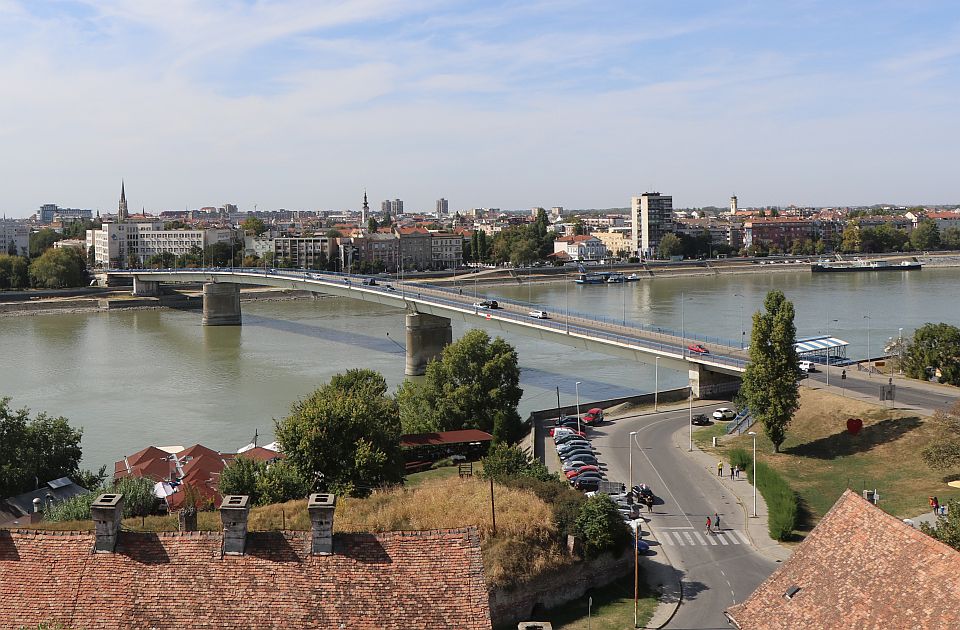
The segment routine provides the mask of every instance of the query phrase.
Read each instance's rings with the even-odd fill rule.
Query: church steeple
[[[127,201],[125,195],[125,185],[122,179],[121,190],[121,194],[119,202],[118,213],[118,222],[121,223],[125,222],[128,217],[128,210]]]
[[[362,211],[361,220],[361,230],[365,227],[367,223],[367,216],[369,209],[367,194],[366,189],[364,192]]]

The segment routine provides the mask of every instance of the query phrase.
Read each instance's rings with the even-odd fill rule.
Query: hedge
[[[798,499],[797,495],[782,476],[770,466],[758,461],[756,467],[759,483],[757,487],[767,505],[768,515],[768,530],[771,537],[776,540],[781,541],[789,539],[797,525],[799,510]],[[753,464],[752,457],[749,452],[743,449],[732,449],[729,454],[729,458],[732,464],[738,466],[747,472],[748,480],[753,485]]]

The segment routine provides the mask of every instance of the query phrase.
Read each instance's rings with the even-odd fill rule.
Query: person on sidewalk
[[[735,467],[731,462],[730,467],[730,478],[733,479],[734,477],[734,473]]]
[[[652,513],[653,509],[654,501],[652,496],[647,496],[643,499],[646,504],[648,511],[648,513]]]
[[[740,471],[740,467],[738,464],[735,468],[735,476],[734,474],[735,479],[739,479]]]
[[[721,527],[720,526],[720,517],[718,513],[715,513],[714,518],[714,524],[717,532],[720,532]]]
[[[723,473],[723,463],[722,459],[718,461],[717,467],[718,473],[718,477],[722,477]]]
[[[938,515],[939,511],[939,503],[938,499],[935,495],[931,500],[931,504],[933,511],[934,515]]]
[[[711,517],[707,515],[706,520],[706,531],[708,534],[712,533],[712,524]]]

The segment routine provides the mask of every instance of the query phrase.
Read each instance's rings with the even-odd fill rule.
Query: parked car
[[[573,484],[576,489],[583,491],[595,491],[600,485],[601,479],[588,478],[583,480],[577,479]]]
[[[813,362],[805,360],[801,360],[798,365],[801,372],[806,373],[812,373],[817,371],[815,364]]]
[[[705,414],[696,414],[692,417],[691,424],[699,426],[705,426],[709,424],[709,420]]]
[[[583,422],[587,424],[596,424],[602,422],[604,419],[604,414],[603,409],[599,408],[593,408],[588,411],[583,417]]]
[[[577,418],[570,416],[564,416],[559,417],[555,422],[555,426],[568,426],[572,423],[573,427],[576,427],[578,423]]]
[[[533,318],[540,319],[550,319],[546,311],[539,310],[529,311],[529,316]]]
[[[579,468],[567,471],[565,471],[565,475],[567,479],[571,479],[584,472],[590,471],[599,472],[599,467],[594,465],[584,465]]]
[[[580,432],[573,431],[571,432],[562,434],[554,438],[554,441],[557,445],[565,443],[576,440],[586,440],[586,437]]]
[[[584,465],[599,465],[598,459],[592,454],[579,454],[566,458],[561,458],[565,468],[569,465],[576,463],[578,468]]]
[[[643,554],[648,553],[650,548],[647,542],[637,537],[636,544],[638,554]]]
[[[713,412],[712,417],[716,420],[731,420],[736,417],[736,413],[733,409],[722,407]]]
[[[576,477],[577,480],[583,480],[593,478],[599,480],[603,480],[603,473],[599,471],[581,471]]]
[[[583,431],[579,431],[575,428],[569,427],[555,427],[550,429],[550,434],[555,440],[560,437],[567,435],[570,435],[576,437],[585,437],[586,433]]]
[[[706,349],[703,345],[699,344],[691,344],[686,348],[690,351],[697,354],[709,354],[709,350]]]
[[[593,466],[597,465],[597,462],[592,462],[592,463],[583,461],[579,458],[569,461],[563,463],[562,467],[562,471],[566,473],[572,470],[578,470],[585,466]]]
[[[588,448],[581,447],[558,453],[562,461],[566,461],[575,459],[584,459],[580,456],[596,458],[594,452]]]
[[[581,448],[592,449],[592,446],[590,442],[582,438],[579,438],[571,440],[565,441],[556,445],[557,452],[564,452]]]

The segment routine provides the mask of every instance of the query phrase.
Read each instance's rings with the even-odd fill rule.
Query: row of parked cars
[[[563,473],[573,486],[583,491],[596,491],[605,477],[598,459],[586,432],[589,428],[603,421],[603,410],[595,407],[579,418],[572,416],[560,416],[551,432],[557,452],[561,460]]]

